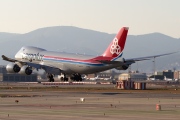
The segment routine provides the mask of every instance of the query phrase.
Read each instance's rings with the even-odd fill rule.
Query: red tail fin
[[[123,50],[125,45],[127,35],[128,31],[128,27],[125,27],[121,28],[121,29],[113,40],[103,54],[104,57],[112,57],[112,59],[119,58],[117,57],[121,56]]]

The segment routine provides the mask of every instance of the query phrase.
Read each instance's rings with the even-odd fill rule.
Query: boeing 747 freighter
[[[89,74],[103,71],[114,68],[120,70],[126,70],[129,66],[137,61],[146,60],[156,57],[171,54],[171,53],[152,56],[142,57],[138,58],[126,59],[122,57],[128,31],[128,27],[124,27],[120,29],[120,30],[107,48],[102,55],[98,56],[85,55],[69,53],[62,52],[48,51],[44,49],[36,47],[30,46],[25,46],[20,49],[15,56],[15,59],[13,59],[9,58],[4,55],[2,55],[3,60],[5,60],[11,62],[6,67],[7,71],[11,73],[17,73],[29,75],[32,74],[33,69],[44,69],[46,72],[48,76],[50,82],[54,82],[53,75],[57,75],[64,74],[64,76],[63,80],[65,81],[69,80],[67,76],[73,80],[80,81],[82,80],[81,75],[82,74]]]

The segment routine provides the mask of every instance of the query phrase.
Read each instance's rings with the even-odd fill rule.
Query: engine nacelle
[[[129,67],[129,65],[124,65],[122,66],[123,70],[127,70]]]
[[[130,65],[123,65],[120,67],[115,68],[118,70],[127,70],[129,66]]]
[[[20,70],[19,74],[31,75],[32,73],[32,69],[29,67],[25,65],[26,66],[22,66]]]
[[[18,73],[20,70],[21,69],[17,64],[13,63],[9,63],[6,67],[7,72],[10,73]]]
[[[123,63],[122,66],[116,68],[114,69],[121,70],[127,70],[129,66],[128,64],[125,64],[126,62],[124,58],[121,58],[117,60]]]

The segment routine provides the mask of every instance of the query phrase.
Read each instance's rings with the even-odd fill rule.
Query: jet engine
[[[25,65],[21,67],[19,74],[31,75],[32,74],[32,70],[31,67],[25,66],[27,65]]]
[[[117,60],[122,62],[122,66],[116,68],[114,69],[121,70],[127,70],[129,66],[130,65],[126,64],[126,62],[124,58],[119,59]]]
[[[122,66],[123,70],[127,70],[129,67],[129,65],[124,65]]]
[[[127,70],[129,66],[130,65],[123,65],[120,67],[115,68],[118,70]]]
[[[17,64],[13,63],[9,63],[6,67],[7,72],[12,73],[18,73],[20,70],[21,69]]]

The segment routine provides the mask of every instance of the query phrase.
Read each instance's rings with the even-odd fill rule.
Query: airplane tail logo
[[[118,39],[116,38],[114,38],[113,42],[110,49],[111,54],[115,54],[119,55],[121,51],[121,49],[119,45],[118,44]]]
[[[113,40],[105,51],[102,56],[107,57],[111,57],[112,59],[113,60],[121,56],[124,49],[125,44],[128,31],[129,28],[128,27],[124,27],[122,28],[121,28],[119,32],[117,34]]]

